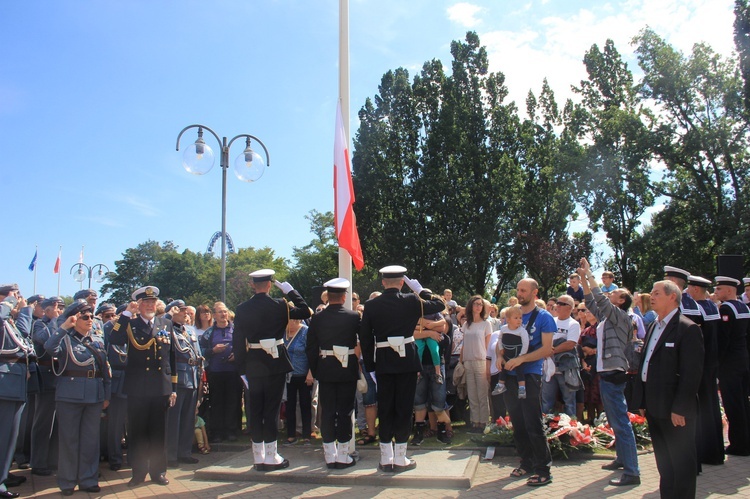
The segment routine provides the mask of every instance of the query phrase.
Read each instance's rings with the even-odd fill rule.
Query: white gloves
[[[419,295],[424,288],[422,286],[417,279],[409,279],[405,274],[404,276],[404,281],[407,285],[415,294]]]
[[[280,289],[284,294],[288,294],[290,292],[294,289],[290,283],[286,282],[286,281],[282,283],[275,279],[274,284],[274,285]]]

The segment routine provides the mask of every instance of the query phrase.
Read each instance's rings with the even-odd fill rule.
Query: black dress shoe
[[[19,486],[27,481],[26,477],[11,474],[7,474],[9,475],[3,483],[7,487],[14,487]]]
[[[196,464],[200,461],[198,459],[191,456],[186,457],[177,458],[180,463],[192,464]]]
[[[15,492],[7,491],[0,491],[0,498],[15,498],[19,497],[20,494]]]
[[[96,485],[95,485],[83,488],[79,487],[79,490],[83,492],[96,493],[100,492],[101,490],[100,486]]]
[[[394,471],[394,467],[392,464],[388,464],[384,465],[385,464],[379,464],[378,467],[379,470],[383,472],[392,472]]]
[[[615,460],[613,460],[613,461],[607,464],[601,466],[601,469],[606,470],[613,471],[624,468],[623,464],[622,464]]]
[[[334,464],[336,464],[336,469],[344,469],[349,468],[355,466],[357,461],[353,458],[352,461],[348,463],[342,463],[338,462]]]
[[[266,466],[264,463],[255,463],[254,465],[254,469],[257,471],[263,472],[267,471]]]
[[[617,486],[630,486],[639,485],[641,482],[640,477],[626,474],[624,474],[619,478],[611,479],[609,482],[610,485]]]
[[[179,466],[179,462],[175,460],[176,461],[168,461],[168,468],[178,468]]]
[[[164,474],[162,474],[155,478],[152,478],[152,482],[153,482],[158,485],[165,486],[169,484],[169,481]]]
[[[288,459],[283,459],[282,463],[276,464],[265,464],[265,471],[274,471],[282,469],[287,468],[290,466],[290,461],[289,463]]]
[[[328,469],[337,469],[337,467],[338,463],[334,462],[332,463],[326,463]]]
[[[49,476],[53,474],[54,473],[50,470],[45,468],[35,468],[31,470],[31,474],[39,476]]]
[[[64,496],[70,496],[74,494],[74,489],[61,489],[61,494]]]
[[[115,471],[119,471],[122,467],[122,465],[120,464],[110,464],[109,466],[110,470]]]
[[[394,464],[393,467],[393,471],[394,473],[398,473],[408,471],[416,468],[418,466],[417,465],[416,461],[412,459],[410,463],[410,464],[403,466]]]
[[[144,483],[146,477],[142,478],[138,478],[134,477],[128,482],[127,486],[130,487],[134,487]]]

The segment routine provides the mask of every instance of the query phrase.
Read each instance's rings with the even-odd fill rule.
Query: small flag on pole
[[[35,252],[35,254],[31,262],[28,267],[29,271],[34,271],[36,267],[37,260],[38,254],[38,248]]]
[[[334,182],[335,204],[335,226],[338,245],[348,251],[352,259],[352,263],[358,271],[362,269],[364,265],[363,255],[356,225],[356,219],[353,210],[354,194],[348,148],[348,140],[345,133],[340,102],[337,107],[334,153]]]
[[[59,274],[61,262],[61,249],[59,252],[54,266],[53,273],[58,274]]]

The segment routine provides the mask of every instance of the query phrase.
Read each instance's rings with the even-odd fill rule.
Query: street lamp
[[[203,129],[207,130],[215,137],[221,148],[220,165],[222,172],[222,217],[221,240],[221,301],[226,302],[226,173],[229,166],[229,151],[233,142],[240,138],[245,138],[246,146],[244,150],[234,161],[234,174],[240,180],[246,182],[254,182],[260,179],[265,170],[266,166],[270,166],[270,157],[267,149],[260,139],[248,134],[238,135],[229,140],[225,137],[221,138],[207,126],[195,124],[184,128],[179,134],[177,138],[176,150],[179,151],[180,139],[184,132],[192,128],[198,128],[198,139],[184,150],[183,157],[183,167],[190,173],[197,175],[202,175],[207,173],[212,169],[215,159],[213,151],[203,140]],[[251,140],[255,140],[264,150],[266,161],[251,148]]]
[[[81,283],[81,290],[83,285],[83,282],[88,275],[88,288],[91,288],[91,281],[95,274],[94,280],[98,283],[102,282],[107,278],[103,269],[106,269],[106,273],[110,271],[106,265],[102,264],[97,264],[90,267],[83,263],[78,263],[71,266],[70,273],[73,274],[74,281]],[[74,274],[74,269],[76,269]]]

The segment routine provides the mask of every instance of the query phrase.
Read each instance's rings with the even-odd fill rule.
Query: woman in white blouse
[[[491,324],[486,320],[487,316],[483,298],[478,294],[469,299],[466,308],[466,322],[463,326],[463,348],[461,352],[461,360],[465,366],[470,412],[471,427],[468,432],[477,433],[482,433],[489,420],[489,373],[487,367],[487,350],[492,330]]]

